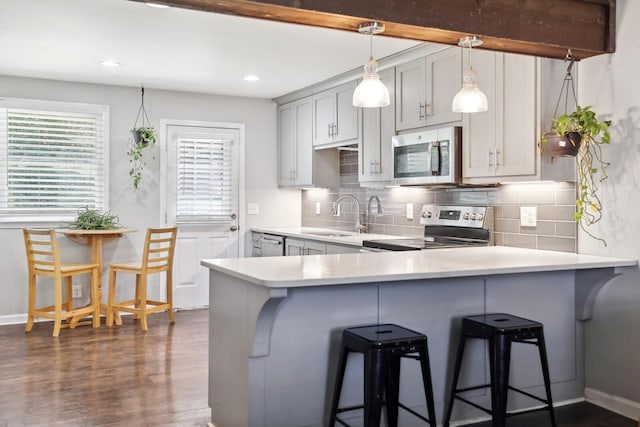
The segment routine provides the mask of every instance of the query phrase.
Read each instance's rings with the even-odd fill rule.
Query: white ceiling
[[[369,57],[369,37],[358,33],[303,26],[174,8],[156,9],[142,3],[125,0],[0,0],[0,74],[69,81],[96,83],[153,88],[250,97],[273,98],[362,66]],[[373,40],[373,54],[378,59],[414,46],[419,42],[376,36]],[[108,59],[118,61],[122,65],[117,68],[106,68],[99,63]],[[246,74],[260,75],[260,82],[249,82],[242,80]]]

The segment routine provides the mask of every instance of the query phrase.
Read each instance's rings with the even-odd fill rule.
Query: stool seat
[[[447,409],[444,420],[443,426],[448,427],[455,398],[488,413],[492,416],[493,427],[505,427],[507,416],[516,414],[507,414],[507,393],[509,389],[546,404],[536,410],[548,410],[550,414],[551,426],[556,426],[551,393],[549,371],[542,323],[513,315],[504,313],[493,313],[463,317],[462,326]],[[508,383],[510,364],[511,346],[512,342],[535,345],[538,347],[545,387],[546,399],[541,398],[511,386]],[[491,383],[458,389],[457,385],[464,352],[466,339],[484,339],[489,341],[489,359]],[[486,387],[491,387],[491,411],[459,395],[459,393]]]
[[[364,409],[364,427],[379,427],[382,406],[385,406],[387,422],[390,427],[398,427],[398,408],[402,408],[426,422],[432,427],[436,427],[432,386],[427,345],[427,335],[393,324],[376,324],[343,329],[340,355],[334,388],[329,426],[334,427],[336,422],[348,427],[347,422],[337,417],[339,413],[360,409]],[[399,402],[400,358],[406,356],[411,357],[420,361],[428,414],[426,418]],[[364,405],[339,408],[339,401],[349,352],[356,352],[364,354]],[[410,355],[418,353],[415,357]]]

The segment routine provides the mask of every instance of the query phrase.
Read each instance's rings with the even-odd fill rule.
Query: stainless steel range
[[[424,205],[421,210],[420,223],[425,226],[423,238],[408,238],[381,240],[363,240],[363,251],[400,251],[469,246],[485,246],[493,244],[493,208],[484,206],[448,206]]]

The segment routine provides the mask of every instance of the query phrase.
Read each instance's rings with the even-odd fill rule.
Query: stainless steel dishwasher
[[[285,237],[283,236],[257,232],[252,232],[252,257],[284,256],[285,248],[285,243],[284,245]]]

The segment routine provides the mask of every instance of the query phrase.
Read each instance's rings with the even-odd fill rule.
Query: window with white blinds
[[[23,219],[27,217],[48,220],[73,218],[80,208],[87,207],[101,211],[107,209],[108,172],[106,133],[108,126],[108,110],[107,106],[39,101],[2,99],[0,103],[0,220]]]
[[[234,138],[178,138],[177,151],[176,223],[228,223],[234,210],[236,179],[233,159]]]

